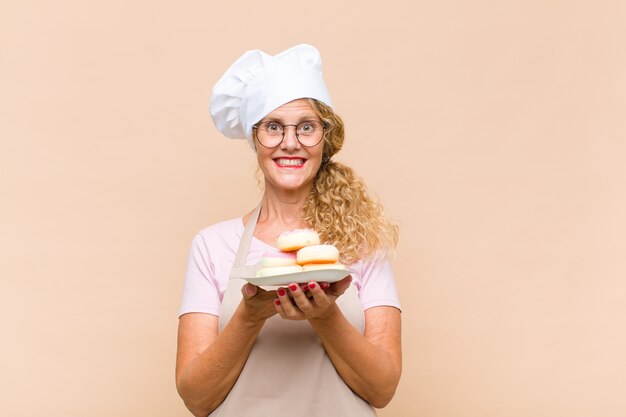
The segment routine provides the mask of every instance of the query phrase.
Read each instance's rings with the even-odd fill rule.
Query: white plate
[[[272,286],[287,285],[291,283],[305,283],[313,280],[319,282],[325,282],[332,283],[340,280],[351,274],[354,271],[343,269],[325,269],[321,270],[316,270],[262,277],[244,278],[248,282],[258,286],[264,285],[267,286]]]

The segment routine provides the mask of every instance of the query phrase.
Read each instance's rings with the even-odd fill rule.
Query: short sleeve
[[[189,256],[184,283],[183,293],[181,306],[179,312],[179,317],[186,313],[199,312],[212,314],[218,316],[220,308],[221,300],[219,289],[214,274],[215,269],[210,257],[210,254],[205,241],[201,235],[197,234],[193,239]]]
[[[387,257],[371,260],[361,261],[358,270],[360,270],[360,279],[358,283],[359,296],[363,310],[378,306],[392,306],[399,309],[401,308],[398,296],[393,272],[391,262]]]

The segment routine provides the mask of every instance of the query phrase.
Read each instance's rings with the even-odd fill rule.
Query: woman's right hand
[[[248,321],[255,323],[266,320],[277,313],[274,303],[277,297],[276,290],[268,291],[247,282],[241,289],[243,298],[240,306],[242,310],[241,312],[244,318]]]

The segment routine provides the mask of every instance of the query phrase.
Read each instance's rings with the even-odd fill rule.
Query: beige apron
[[[227,397],[210,416],[245,417],[347,417],[375,416],[376,412],[368,403],[352,392],[339,375],[325,352],[320,340],[307,321],[295,321],[282,319],[278,314],[267,320],[256,340],[241,374]],[[241,299],[241,287],[246,282],[242,279],[255,270],[254,266],[245,266],[250,245],[260,211],[260,205],[253,213],[244,231],[220,309],[219,324],[220,331],[230,319]],[[363,333],[364,317],[355,288],[352,284],[347,291],[337,299],[337,304],[348,320]]]

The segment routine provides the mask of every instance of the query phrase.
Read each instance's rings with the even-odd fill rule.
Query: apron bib
[[[370,417],[376,415],[374,409],[347,386],[335,369],[318,337],[306,320],[296,321],[282,319],[278,314],[267,319],[257,338],[239,378],[222,404],[212,413],[211,417],[274,417],[282,415],[293,417]],[[261,208],[260,204],[255,210],[244,230],[220,309],[219,332],[231,318],[242,298],[241,287],[247,282],[241,278],[252,276],[256,268],[245,264]],[[355,286],[351,285],[336,301],[343,314],[362,333],[364,329],[364,317]],[[272,290],[278,287],[265,287]]]

